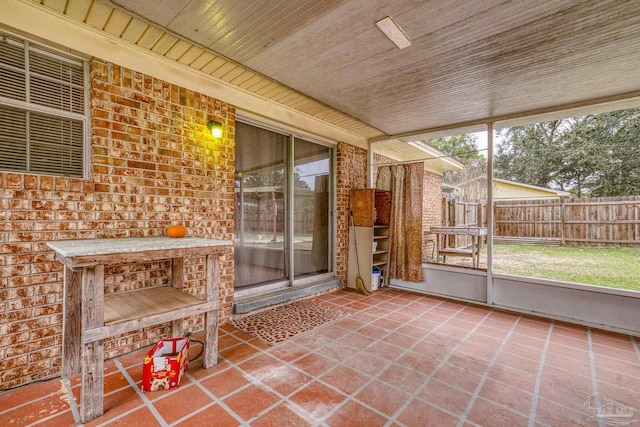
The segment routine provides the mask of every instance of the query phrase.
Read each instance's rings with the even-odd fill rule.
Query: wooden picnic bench
[[[479,256],[481,245],[480,238],[487,235],[487,227],[463,226],[435,226],[430,228],[430,233],[437,235],[436,242],[436,260],[440,263],[440,256],[444,257],[442,262],[446,262],[446,256],[453,256],[468,257],[472,258],[473,267],[477,268],[479,265]],[[447,236],[454,235],[462,235],[471,237],[471,246],[463,248],[454,248],[441,246],[441,235]],[[446,245],[447,238],[443,244]]]
[[[64,264],[63,336],[62,374],[65,379],[81,372],[80,415],[82,422],[87,422],[103,414],[103,370],[104,360],[103,341],[114,336],[171,321],[173,337],[183,336],[183,319],[198,314],[205,314],[205,338],[203,367],[207,368],[217,363],[218,307],[219,256],[230,246],[232,242],[192,237],[176,239],[166,237],[144,237],[139,238],[87,239],[47,242],[48,246],[56,252],[56,258]],[[171,286],[150,287],[119,293],[104,293],[104,266],[152,260],[172,259]],[[188,256],[206,256],[205,275],[205,300],[200,299],[183,292],[184,270],[184,259]]]

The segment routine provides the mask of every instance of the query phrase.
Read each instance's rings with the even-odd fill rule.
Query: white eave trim
[[[413,142],[408,142],[408,144],[422,151],[431,156],[436,160],[440,161],[449,165],[451,169],[458,170],[463,170],[464,164],[456,159],[452,156],[437,149],[421,141],[415,141]]]
[[[95,57],[160,79],[215,98],[245,110],[281,123],[291,125],[308,132],[330,140],[343,142],[363,148],[368,149],[367,139],[288,107],[278,104],[168,58],[163,57],[131,43],[33,3],[25,0],[0,0],[0,25],[55,44],[90,57]]]

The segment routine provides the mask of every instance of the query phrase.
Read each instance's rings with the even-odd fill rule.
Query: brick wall
[[[429,227],[442,225],[442,175],[436,174],[425,170],[423,178],[423,260],[427,260],[432,255],[434,244],[430,239],[435,239],[436,236],[428,233]]]
[[[336,148],[337,152],[336,179],[337,204],[336,209],[337,226],[336,233],[336,275],[341,278],[344,285],[346,285],[348,260],[349,224],[349,193],[352,188],[366,188],[367,161],[366,163],[367,151],[363,149],[344,143],[339,143]]]
[[[0,173],[0,350],[0,390],[59,373],[61,362],[62,287],[63,269],[45,243],[52,240],[163,235],[168,224],[181,223],[187,227],[189,235],[228,240],[232,240],[234,207],[233,192],[235,109],[226,103],[101,60],[92,60],[91,65],[91,178],[87,180],[14,173]],[[105,292],[169,283],[169,261],[106,268]],[[109,357],[149,345],[169,331],[167,324],[117,337],[105,343],[105,355]],[[230,315],[233,296],[233,255],[231,250],[222,258],[220,287],[221,309],[220,320],[225,323]],[[185,260],[185,286],[193,295],[203,295],[204,260],[196,257]],[[217,141],[208,135],[206,125],[208,116],[213,116],[225,126],[225,137]],[[191,319],[186,329],[200,329],[200,319]]]

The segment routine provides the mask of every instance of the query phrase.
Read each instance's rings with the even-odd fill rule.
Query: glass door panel
[[[288,279],[286,248],[287,236],[285,216],[285,201],[287,185],[286,155],[289,142],[288,136],[239,122],[236,128],[236,159],[235,192],[236,213],[235,220],[235,277],[234,284],[236,289],[243,287]]]
[[[298,279],[307,276],[329,272],[331,268],[330,263],[330,242],[329,233],[330,229],[331,187],[330,173],[331,157],[331,152],[330,148],[302,139],[296,138],[294,145],[294,163],[293,180],[294,196],[293,200],[294,214],[293,240],[294,252],[294,278]]]

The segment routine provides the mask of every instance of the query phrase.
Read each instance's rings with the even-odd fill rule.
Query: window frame
[[[23,170],[1,170],[0,172],[9,173],[14,173],[71,178],[88,179],[90,172],[90,126],[91,122],[90,105],[90,65],[87,59],[61,50],[49,45],[34,41],[26,37],[3,30],[0,33],[0,42],[5,42],[7,36],[20,40],[24,43],[25,79],[25,89],[27,101],[10,98],[0,95],[0,106],[21,111],[27,113],[26,137],[27,155],[27,168]],[[58,119],[65,119],[79,121],[82,125],[82,171],[81,175],[48,173],[32,171],[29,159],[32,151],[29,130],[29,113],[34,113]],[[30,102],[30,76],[31,72],[30,53],[35,50],[38,54],[69,63],[82,66],[83,76],[83,86],[82,90],[84,114],[72,112]]]

